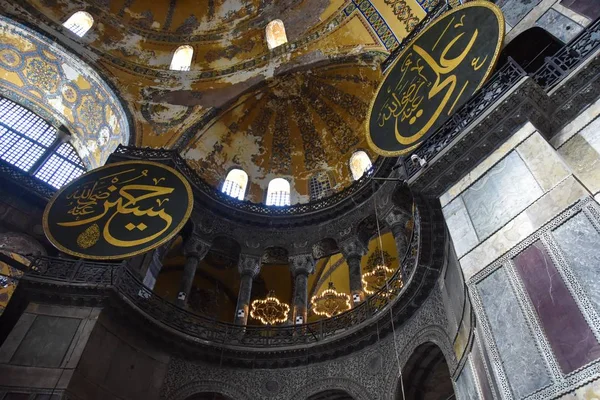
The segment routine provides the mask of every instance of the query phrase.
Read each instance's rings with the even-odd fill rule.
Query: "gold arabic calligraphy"
[[[407,53],[400,68],[401,75],[394,88],[390,86],[385,90],[388,95],[386,100],[379,110],[377,121],[378,127],[384,127],[389,120],[393,118],[395,138],[401,145],[409,145],[413,144],[426,134],[452,99],[458,86],[458,80],[454,70],[466,59],[473,47],[478,37],[479,31],[474,28],[465,46],[461,49],[455,49],[456,44],[468,33],[464,32],[455,32],[454,38],[444,47],[438,61],[431,54],[451,26],[453,29],[464,28],[464,13],[460,18],[458,23],[452,25],[456,18],[452,18],[432,48],[429,52],[415,43]],[[439,104],[424,123],[420,121],[424,113],[423,105],[424,100],[431,100],[441,95]],[[448,116],[452,113],[469,82],[466,80],[447,112]],[[407,121],[409,125],[422,126],[416,133],[406,136],[403,131],[402,126]],[[468,61],[475,71],[481,68],[487,60],[487,56],[482,60],[478,57]],[[426,66],[433,72],[433,76],[424,72]],[[456,54],[458,50],[458,56],[448,57],[449,53]]]
[[[67,200],[73,200],[69,204],[74,206],[66,212],[75,217],[74,221],[57,222],[59,226],[70,227],[82,226],[93,223],[101,219],[110,213],[102,231],[102,236],[109,244],[119,247],[130,247],[145,244],[159,237],[172,226],[173,218],[164,209],[165,203],[169,201],[168,197],[158,198],[172,194],[175,188],[157,185],[166,178],[153,178],[154,185],[141,184],[133,182],[148,176],[148,169],[142,170],[139,175],[127,180],[120,181],[120,176],[136,171],[135,168],[124,171],[103,177],[94,182],[87,182],[75,188],[75,190],[66,196]],[[132,215],[138,217],[160,218],[164,225],[160,230],[140,239],[130,240],[119,239],[111,232],[111,224],[118,215]],[[151,207],[142,208],[139,203],[149,199],[154,199]],[[141,227],[148,227],[144,223]]]

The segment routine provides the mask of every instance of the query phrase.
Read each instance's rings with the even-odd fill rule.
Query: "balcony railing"
[[[45,285],[51,283],[67,286],[114,290],[119,296],[152,320],[192,338],[204,340],[217,344],[236,346],[266,348],[292,346],[298,344],[316,343],[349,331],[387,311],[409,286],[418,261],[420,244],[420,219],[417,212],[414,217],[415,222],[409,246],[398,269],[384,286],[353,309],[333,317],[301,325],[275,326],[237,325],[223,322],[187,311],[164,299],[146,287],[126,263],[108,263],[45,257],[30,257],[31,261],[29,268],[21,264],[14,266],[20,269],[28,268],[23,280],[34,284],[39,281]]]

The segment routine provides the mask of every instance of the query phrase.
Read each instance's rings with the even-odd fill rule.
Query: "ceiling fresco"
[[[337,190],[349,184],[349,172],[342,169],[352,149],[362,146],[357,118],[343,110],[347,106],[316,92],[314,88],[303,88],[296,73],[308,74],[320,67],[350,59],[357,64],[357,69],[341,72],[349,83],[346,87],[332,77],[328,83],[318,76],[318,88],[331,86],[368,104],[372,81],[382,78],[375,76],[379,64],[426,14],[426,10],[435,0],[287,0],[279,1],[253,0],[71,0],[22,0],[18,2],[0,0],[0,12],[55,39],[95,68],[115,89],[130,117],[132,143],[141,146],[192,149],[188,144],[203,138],[206,124],[247,97],[248,92],[258,93],[265,84],[283,87],[282,77],[292,80],[288,85],[299,90],[310,90],[309,98],[319,98],[323,101],[309,104],[309,117],[290,119],[275,116],[269,122],[270,130],[257,138],[256,133],[236,135],[238,145],[248,144],[249,149],[240,150],[239,162],[249,166],[256,180],[251,200],[262,201],[260,193],[271,173],[293,174],[301,185],[296,201],[306,201],[306,179],[310,172],[323,167],[334,174]],[[94,24],[84,37],[78,38],[61,25],[68,17],[78,10],[85,10],[93,16]],[[282,19],[289,42],[269,51],[265,38],[265,27],[272,19]],[[190,71],[170,71],[169,67],[174,49],[185,44],[195,48]],[[218,184],[219,174],[236,162],[233,153],[228,153],[211,170],[198,161],[195,165],[208,181]],[[293,110],[292,99],[302,107],[301,95],[286,99],[272,93],[259,102],[271,110],[280,105],[298,116],[302,113]],[[348,126],[336,130],[353,130],[347,143],[348,136],[333,135],[332,127],[337,114]],[[308,127],[303,137],[294,133],[300,124],[308,124],[312,118],[320,120],[319,114],[325,118],[321,126]],[[352,84],[353,73],[358,80],[368,75],[369,83],[364,87]],[[290,138],[269,133],[276,128],[280,133],[290,129]],[[323,146],[303,142],[308,137],[318,138]],[[249,124],[255,111],[237,125]],[[250,148],[258,150],[252,157],[247,154]],[[210,154],[205,142],[200,148]],[[191,152],[190,159],[198,158]]]
[[[200,131],[183,154],[188,163],[210,182],[218,184],[232,167],[242,168],[249,176],[250,187],[246,198],[260,203],[270,180],[276,177],[288,178],[293,188],[291,203],[308,201],[308,180],[318,171],[327,171],[334,181],[333,190],[340,190],[352,182],[349,160],[356,148],[368,151],[364,137],[365,120],[370,100],[381,78],[381,70],[374,65],[351,64],[331,66],[290,74],[270,80],[266,86],[243,96],[235,104]]]
[[[0,92],[6,97],[30,109],[54,123],[63,124],[70,130],[72,137],[71,141],[87,167],[91,168],[100,167],[119,144],[127,144],[129,140],[129,123],[125,113],[112,89],[89,66],[46,38],[0,15]]]

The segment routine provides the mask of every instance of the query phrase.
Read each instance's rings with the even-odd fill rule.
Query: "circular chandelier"
[[[319,316],[325,316],[329,318],[333,316],[341,313],[350,309],[352,305],[351,298],[348,294],[337,292],[332,282],[329,282],[329,287],[320,294],[311,298],[312,311]]]
[[[363,290],[369,295],[373,294],[378,290],[384,286],[388,280],[393,274],[394,270],[384,265],[377,265],[374,269],[369,272],[363,274],[362,279],[363,286]]]
[[[290,308],[287,304],[280,302],[274,295],[274,291],[271,289],[265,299],[259,299],[252,302],[251,307],[250,316],[255,319],[259,320],[263,325],[273,325],[282,323],[287,321]]]

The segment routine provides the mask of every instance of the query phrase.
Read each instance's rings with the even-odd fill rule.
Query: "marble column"
[[[350,290],[353,304],[360,303],[364,298],[364,294],[362,284],[362,278],[361,263],[362,257],[366,254],[368,249],[366,244],[357,237],[352,237],[340,243],[340,249],[348,265],[349,271]]]
[[[311,253],[291,256],[289,259],[290,264],[290,269],[294,278],[294,295],[293,302],[292,323],[297,324],[302,324],[307,322],[308,296],[308,276],[314,272],[315,261]]]
[[[240,261],[238,267],[241,277],[239,292],[237,301],[236,312],[234,319],[235,323],[239,325],[246,325],[248,320],[250,303],[252,290],[252,284],[254,279],[260,270],[261,260],[260,256],[246,255],[242,254],[240,257]]]
[[[173,241],[173,239],[155,249],[152,254],[151,259],[148,265],[143,281],[144,286],[151,290],[154,288],[157,278],[159,273],[162,268],[162,263],[163,259],[166,255]]]
[[[187,304],[197,269],[201,261],[207,254],[210,248],[210,244],[194,236],[189,237],[184,244],[184,255],[186,260],[184,266],[183,274],[181,279],[179,292],[176,300],[176,304],[181,307],[185,307]]]
[[[395,206],[385,217],[385,221],[390,229],[394,238],[396,245],[398,261],[401,262],[407,250],[409,243],[409,238],[407,228],[406,229],[407,224],[412,217],[413,216],[406,211]],[[405,275],[405,271],[406,265],[401,266],[403,275]]]

